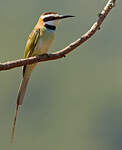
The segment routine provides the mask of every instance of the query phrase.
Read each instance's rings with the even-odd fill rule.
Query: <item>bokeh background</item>
[[[10,145],[10,140],[11,128],[15,110],[17,93],[21,78],[21,68],[18,68],[7,71],[0,72],[0,150],[31,150],[35,149],[50,150],[90,150],[122,150],[122,44],[121,35],[122,19],[121,1],[118,1],[115,8],[111,12],[98,32],[89,40],[70,54],[65,58],[59,60],[40,63],[33,71],[26,95],[24,99],[24,104],[21,108],[18,116],[15,137],[15,141],[13,146]],[[89,29],[97,18],[97,14],[101,11],[107,1],[99,0],[75,0],[42,0],[0,0],[0,61],[2,62],[23,58],[24,49],[28,36],[41,14],[46,11],[55,11],[61,14],[69,14],[74,15],[77,17],[62,21],[57,29],[57,33],[55,41],[50,51],[55,51],[63,48],[78,38]]]

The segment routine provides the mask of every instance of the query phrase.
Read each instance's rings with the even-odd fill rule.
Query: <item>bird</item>
[[[56,29],[57,25],[59,24],[60,20],[67,18],[73,17],[75,16],[69,15],[59,15],[58,13],[49,11],[51,12],[46,12],[41,15],[38,20],[37,23],[32,31],[29,36],[25,47],[24,58],[26,58],[39,55],[47,54],[48,51],[52,44],[55,37]],[[27,65],[23,66],[22,71],[23,76],[22,78],[18,92],[16,107],[16,109],[14,119],[12,126],[11,141],[11,143],[13,143],[15,131],[16,122],[19,108],[23,103],[24,98],[27,87],[28,82],[30,78],[32,71],[35,67],[37,64],[38,63],[33,63],[35,64]]]

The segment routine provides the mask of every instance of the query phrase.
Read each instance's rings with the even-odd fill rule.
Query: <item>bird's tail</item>
[[[17,99],[16,110],[14,118],[14,121],[12,127],[11,142],[12,144],[14,139],[14,134],[15,130],[16,122],[18,111],[20,105],[22,105],[26,90],[27,86],[31,73],[32,69],[28,69],[30,68],[28,66],[27,69],[24,75],[20,85],[18,94]]]
[[[14,139],[14,134],[15,130],[16,122],[18,111],[19,105],[16,105],[16,110],[14,118],[14,122],[13,123],[12,128],[11,141],[11,145],[13,143]]]
[[[18,93],[17,100],[17,105],[22,105],[23,103],[24,98],[27,86],[30,76],[26,77],[26,76],[25,74],[21,82]]]

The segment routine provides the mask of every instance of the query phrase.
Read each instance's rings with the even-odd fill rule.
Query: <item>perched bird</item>
[[[32,31],[29,36],[26,44],[25,49],[24,58],[28,58],[29,57],[38,55],[45,54],[47,53],[53,41],[55,36],[56,26],[58,25],[59,21],[65,18],[73,17],[75,16],[67,15],[60,15],[54,12],[44,12],[40,17],[37,23]],[[12,128],[11,142],[13,142],[15,128],[17,115],[19,106],[22,105],[23,101],[27,86],[32,70],[33,70],[37,63],[30,65],[23,66],[23,76],[19,89],[17,98],[16,111],[14,118],[14,120]]]

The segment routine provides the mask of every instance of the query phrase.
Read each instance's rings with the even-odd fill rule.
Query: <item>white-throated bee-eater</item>
[[[41,15],[36,25],[33,30],[30,34],[27,41],[25,49],[24,58],[28,58],[29,57],[38,55],[45,54],[47,53],[53,41],[55,36],[56,26],[58,25],[59,21],[65,18],[73,17],[75,16],[67,15],[60,15],[54,12],[46,12]],[[18,94],[17,100],[16,111],[12,128],[11,142],[13,142],[15,128],[17,115],[19,106],[22,105],[23,101],[27,86],[32,70],[33,70],[37,63],[30,65],[23,66],[23,78],[21,82]]]

